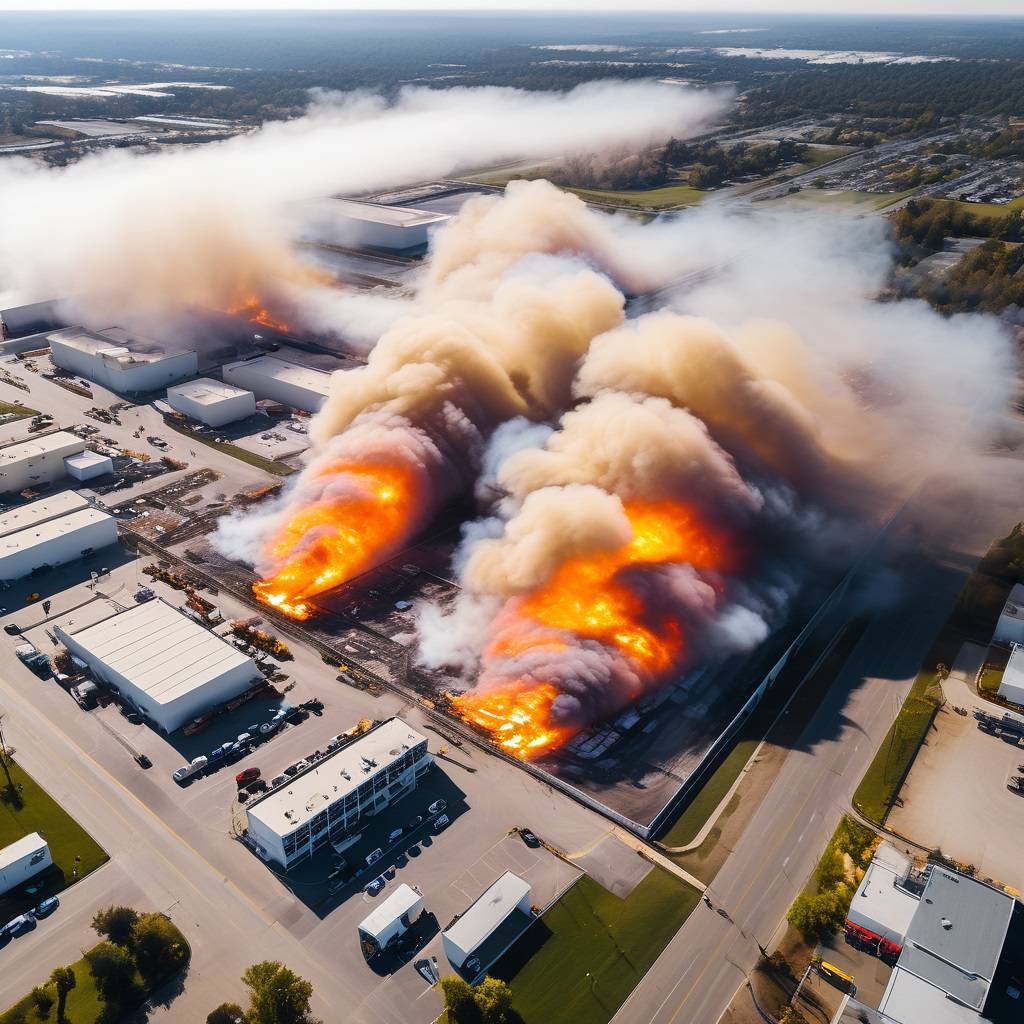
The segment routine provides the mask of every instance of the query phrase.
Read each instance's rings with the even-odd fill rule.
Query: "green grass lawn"
[[[38,415],[37,410],[31,409],[21,405],[0,401],[0,415],[7,414],[15,414],[19,418],[23,418]]]
[[[936,671],[930,668],[919,673],[897,717],[879,748],[853,797],[854,806],[868,819],[877,823],[883,823],[939,705]]]
[[[978,689],[980,694],[990,696],[996,695],[1003,678],[1005,670],[1001,668],[987,667],[981,671],[978,681]]]
[[[981,219],[990,220],[997,220],[1007,217],[1014,211],[1024,209],[1024,195],[1005,204],[983,203],[978,203],[955,200],[951,201],[963,211],[973,214]]]
[[[527,934],[489,972],[509,982],[514,994],[514,1007],[526,1024],[606,1024],[698,903],[700,893],[661,868],[654,867],[625,900],[617,897],[585,875],[531,927]]]
[[[16,913],[38,902],[43,896],[58,892],[93,871],[108,859],[107,854],[63,808],[58,804],[19,766],[8,757],[7,762],[22,805],[20,809],[7,798],[0,800],[0,848],[34,832],[39,832],[48,842],[55,867],[42,876],[43,891],[29,897],[9,894],[0,899],[0,908]],[[0,772],[0,788],[6,787],[6,778]]]
[[[95,988],[95,984],[87,963],[84,958],[69,965],[75,973],[76,987],[68,994],[65,1012],[65,1024],[94,1024],[100,1017],[102,1005]],[[52,984],[48,982],[44,986],[54,998],[55,1002],[46,1018],[39,1018],[30,995],[25,997],[11,1007],[0,1016],[0,1024],[5,1024],[20,1019],[19,1011],[24,1011],[28,1021],[56,1021],[56,992]]]
[[[294,468],[283,463],[268,459],[238,446],[227,442],[218,443],[215,439],[202,434],[197,433],[186,426],[177,423],[170,419],[165,419],[166,425],[177,432],[184,435],[197,442],[221,451],[254,467],[278,476],[288,476],[295,472]]]
[[[697,204],[710,193],[681,183],[662,187],[644,190],[600,190],[581,188],[566,188],[588,202],[630,206],[644,209],[655,209]]]
[[[782,197],[780,201],[793,204],[813,204],[842,205],[854,207],[866,207],[877,210],[884,209],[911,194],[913,190],[896,193],[875,193],[855,191],[839,191],[825,188],[821,189],[809,185],[796,193]]]

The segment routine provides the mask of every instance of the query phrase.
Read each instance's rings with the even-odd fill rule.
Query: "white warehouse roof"
[[[0,537],[0,560],[17,552],[26,552],[38,546],[45,545],[62,537],[75,533],[88,525],[110,521],[111,516],[95,508],[84,508],[76,511],[41,522],[13,533]]]
[[[450,959],[458,967],[487,941],[516,910],[523,900],[529,897],[531,890],[529,883],[507,870],[503,875],[498,878],[443,935],[444,943]],[[456,958],[452,959],[452,952],[456,952]]]
[[[67,431],[57,431],[50,434],[25,440],[0,448],[0,470],[7,466],[53,453],[58,453],[67,448],[70,455],[72,450],[81,451],[85,446],[84,440]]]
[[[0,538],[47,521],[87,507],[89,503],[81,495],[69,490],[50,497],[43,498],[13,509],[0,515]]]
[[[271,355],[263,355],[250,360],[245,360],[229,364],[224,367],[225,371],[240,369],[273,380],[278,380],[303,389],[314,392],[326,398],[329,392],[331,373],[316,368],[287,361]]]
[[[173,396],[183,397],[194,403],[205,406],[211,406],[223,401],[251,394],[247,391],[226,383],[209,378],[199,378],[195,380],[181,383],[168,388],[168,400]]]
[[[450,219],[448,214],[408,207],[364,203],[348,200],[338,200],[335,205],[338,212],[351,218],[400,227],[410,227],[434,224]]]
[[[396,920],[409,913],[424,901],[422,894],[403,882],[391,895],[374,909],[359,925],[359,931],[377,939],[388,931]]]
[[[273,791],[248,807],[247,816],[260,822],[278,835],[285,835],[313,817],[327,805],[336,801],[357,788],[368,777],[367,764],[374,761],[380,766],[391,762],[409,749],[425,741],[425,737],[399,718],[393,718],[320,761],[313,768],[295,776],[289,784]]]
[[[20,860],[33,854],[48,848],[47,843],[39,833],[35,832],[25,836],[0,849],[0,872],[15,864]]]
[[[250,659],[220,637],[158,598],[129,609],[72,634],[74,641],[90,655],[126,679],[158,704],[168,704],[198,689],[232,669],[251,663]]]

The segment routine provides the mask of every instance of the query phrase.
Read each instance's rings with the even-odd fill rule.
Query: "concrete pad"
[[[636,851],[613,835],[608,835],[590,851],[576,861],[594,880],[620,898],[626,898],[654,866]]]

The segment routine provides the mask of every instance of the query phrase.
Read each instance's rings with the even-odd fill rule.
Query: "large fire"
[[[486,656],[506,659],[545,648],[555,653],[574,639],[592,639],[618,651],[637,664],[646,676],[658,678],[678,664],[684,653],[685,639],[679,623],[667,612],[651,606],[629,580],[630,571],[668,563],[687,563],[699,569],[722,570],[728,560],[725,534],[703,524],[690,509],[677,503],[626,501],[623,507],[634,531],[631,541],[617,551],[573,558],[565,562],[543,586],[517,602],[517,617],[530,628],[500,637]],[[531,758],[564,744],[576,730],[552,720],[552,705],[559,692],[554,683],[530,679],[470,691],[453,698],[454,708],[465,720],[491,733],[496,742],[518,757]]]
[[[272,315],[257,295],[250,295],[243,301],[231,307],[226,311],[231,315],[243,317],[254,323],[258,323],[270,329],[284,333],[290,333],[291,329],[288,323]]]
[[[406,539],[415,523],[416,482],[412,471],[400,465],[369,463],[334,463],[323,466],[316,476],[333,478],[323,497],[298,509],[270,540],[266,552],[267,561],[278,566],[272,575],[252,586],[258,599],[294,618],[306,619],[314,612],[309,599],[336,587],[380,563]]]

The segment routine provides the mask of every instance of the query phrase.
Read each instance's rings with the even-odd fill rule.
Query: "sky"
[[[102,10],[146,11],[169,10],[389,10],[461,10],[465,11],[510,10],[546,11],[565,10],[592,10],[623,13],[623,0],[299,0],[293,3],[283,3],[278,0],[0,0],[0,11],[79,11]],[[1022,0],[832,0],[824,3],[820,0],[637,0],[627,9],[712,13],[716,12],[838,14],[985,15],[1024,15]]]

